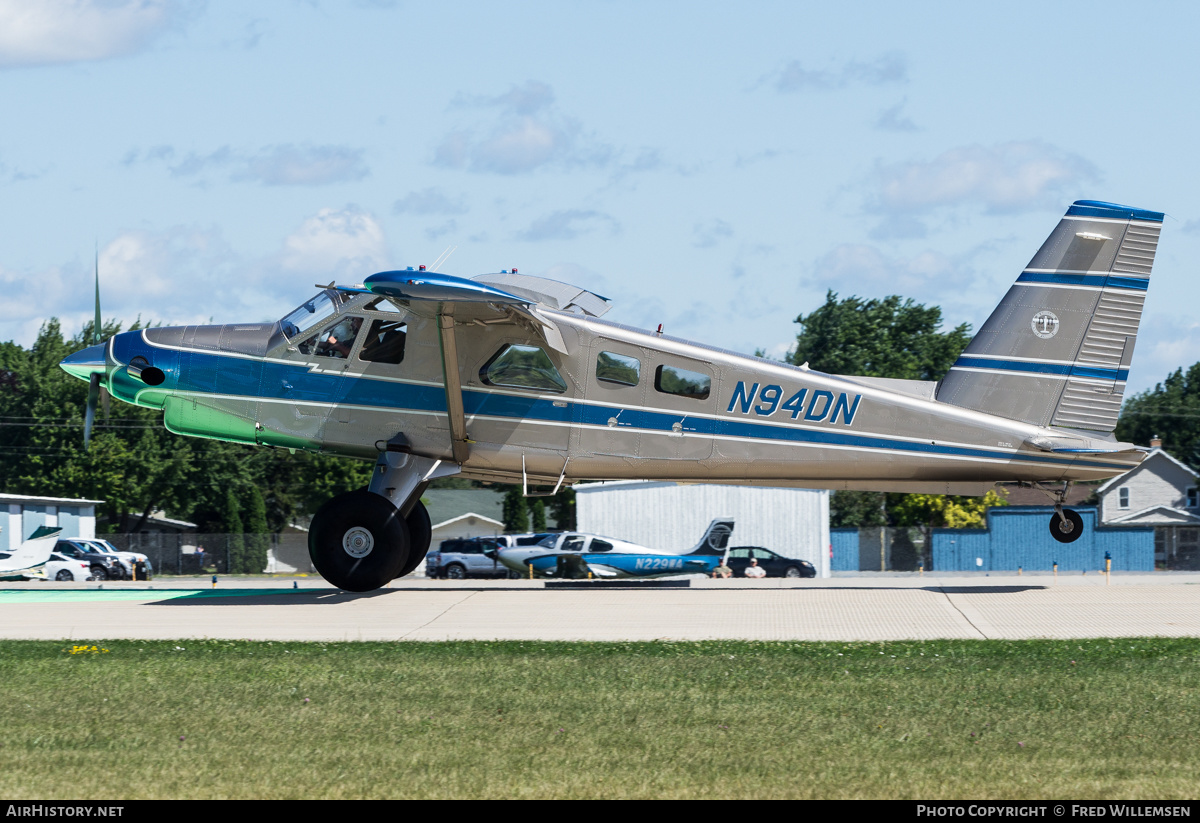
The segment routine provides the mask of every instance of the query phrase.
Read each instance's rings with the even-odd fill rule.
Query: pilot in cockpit
[[[317,348],[317,354],[331,357],[344,358],[348,357],[363,321],[361,317],[352,316],[342,320],[327,331]]]

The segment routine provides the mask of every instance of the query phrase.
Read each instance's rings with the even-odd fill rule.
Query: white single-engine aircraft
[[[39,526],[28,539],[24,541],[12,552],[0,552],[0,580],[7,581],[35,578],[45,578],[44,568],[50,559],[62,529],[58,527]]]
[[[1163,214],[1094,200],[1074,203],[941,383],[825,374],[604,321],[608,300],[578,287],[507,271],[468,279],[415,269],[374,273],[360,286],[330,286],[275,323],[139,329],[66,357],[61,367],[90,383],[86,440],[100,387],[126,402],[163,410],[165,426],[175,433],[272,447],[328,452],[376,461],[370,485],[332,498],[313,517],[309,545],[314,566],[330,582],[349,591],[372,590],[415,569],[429,548],[431,523],[419,496],[433,479],[450,476],[558,487],[579,480],[627,479],[981,495],[997,481],[1023,481],[1043,488],[1056,500],[1049,530],[1064,543],[1080,536],[1081,516],[1061,507],[1069,481],[1108,478],[1138,465],[1144,452],[1113,438],[1163,218]]]
[[[683,553],[652,549],[615,538],[571,532],[551,535],[536,545],[507,547],[494,550],[496,558],[506,567],[521,574],[541,577],[582,578],[593,576],[603,579],[647,578],[693,574],[710,575],[724,560],[734,525],[733,518],[717,518],[710,523],[698,544]]]

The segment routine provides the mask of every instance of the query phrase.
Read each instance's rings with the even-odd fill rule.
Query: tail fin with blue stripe
[[[939,401],[1037,425],[1113,432],[1120,409],[1164,214],[1099,201],[1076,201],[943,380],[936,395]]]

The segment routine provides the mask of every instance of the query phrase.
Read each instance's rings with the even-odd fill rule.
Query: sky
[[[1151,387],[1174,369],[1200,360],[1200,202],[1197,158],[1200,4],[1028,3],[575,2],[166,2],[162,0],[0,0],[0,339],[29,345],[50,316],[72,335],[92,316],[93,257],[98,253],[104,318],[179,324],[276,320],[328,281],[358,283],[375,271],[432,263],[453,248],[441,271],[463,277],[510,268],[573,283],[614,300],[608,319],[735,350],[783,357],[796,340],[796,318],[821,306],[827,291],[873,299],[895,294],[942,307],[946,325],[980,326],[1074,199],[1101,199],[1167,213],[1130,380],[1132,392]]]

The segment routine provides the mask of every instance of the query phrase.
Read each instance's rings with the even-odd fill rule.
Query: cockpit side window
[[[358,356],[363,361],[399,364],[403,361],[407,334],[407,324],[393,320],[373,319]]]
[[[363,321],[362,316],[348,315],[339,319],[303,342],[297,347],[302,354],[314,354],[318,356],[345,359],[349,356]]]
[[[336,304],[329,292],[322,292],[287,315],[280,321],[283,333],[290,340],[294,340],[322,322],[332,315],[336,309]]]
[[[480,378],[487,385],[539,390],[560,393],[567,391],[567,385],[544,350],[537,346],[510,344],[502,348],[480,371]]]

